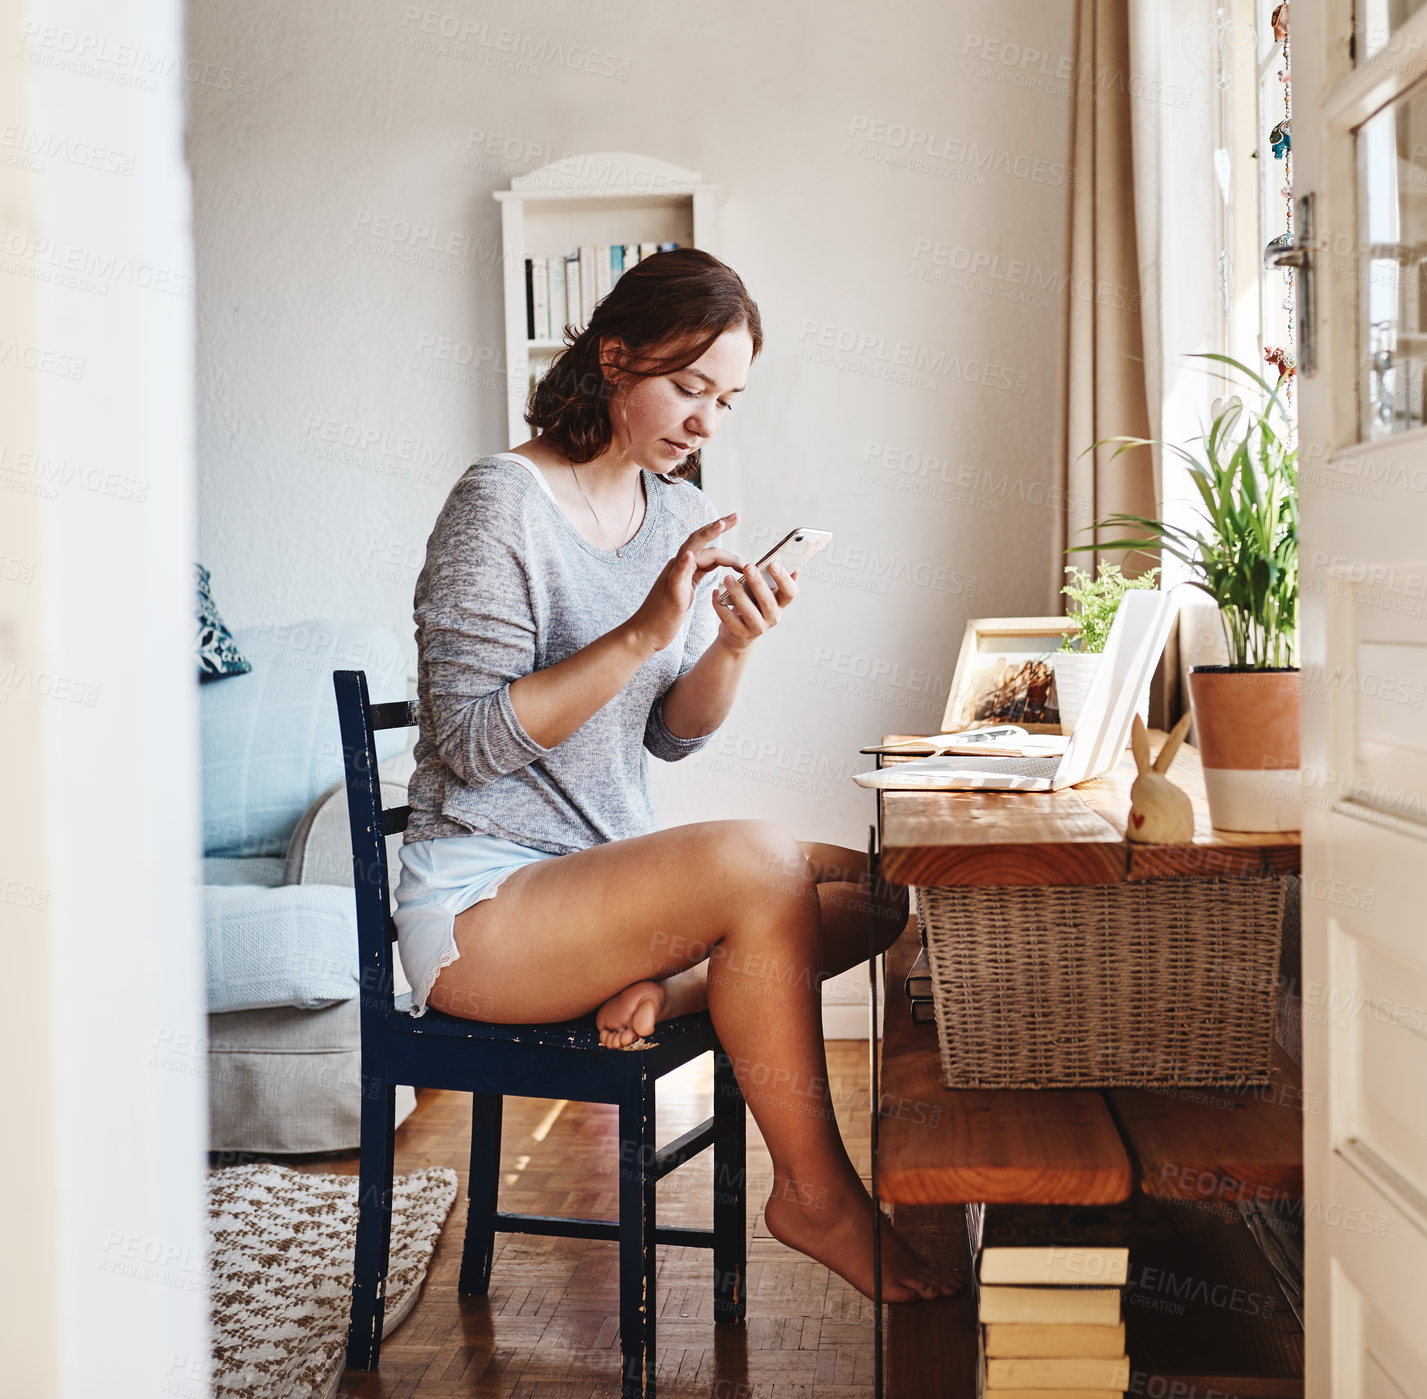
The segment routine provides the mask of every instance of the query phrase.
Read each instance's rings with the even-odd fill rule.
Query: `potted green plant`
[[[1213,826],[1230,831],[1292,830],[1300,825],[1296,804],[1283,798],[1284,782],[1299,768],[1299,676],[1296,664],[1298,582],[1297,452],[1292,421],[1283,398],[1286,374],[1272,386],[1250,367],[1224,355],[1198,356],[1223,363],[1247,381],[1259,405],[1248,408],[1238,396],[1216,401],[1199,452],[1164,441],[1156,444],[1183,460],[1199,497],[1199,519],[1186,526],[1122,512],[1105,518],[1095,528],[1138,529],[1140,534],[1085,549],[1157,549],[1179,560],[1191,574],[1187,581],[1209,595],[1218,606],[1229,654],[1229,665],[1195,666],[1189,677],[1190,698]],[[1115,437],[1118,453],[1153,444],[1147,438]],[[1264,776],[1276,771],[1277,783]]]
[[[1062,733],[1072,734],[1105,646],[1119,604],[1127,590],[1154,589],[1160,570],[1156,567],[1137,577],[1126,577],[1117,564],[1101,562],[1095,577],[1072,565],[1064,569],[1070,580],[1060,591],[1070,599],[1069,613],[1079,624],[1078,632],[1067,636],[1051,659]],[[1148,719],[1148,686],[1139,706],[1142,719]]]

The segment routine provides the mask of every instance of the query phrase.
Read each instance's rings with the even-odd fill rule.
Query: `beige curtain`
[[[1114,446],[1088,447],[1110,436],[1154,437],[1159,427],[1159,343],[1153,343],[1147,364],[1143,313],[1148,309],[1155,340],[1159,264],[1153,236],[1142,251],[1136,216],[1159,208],[1159,189],[1140,190],[1137,180],[1157,180],[1158,164],[1145,158],[1144,114],[1136,111],[1131,56],[1131,0],[1076,0],[1069,164],[1073,171],[1067,226],[1068,283],[1057,460],[1065,507],[1058,517],[1052,566],[1055,612],[1065,611],[1059,589],[1067,563],[1093,572],[1101,561],[1116,562],[1133,575],[1156,565],[1158,556],[1111,550],[1065,556],[1066,547],[1116,537],[1116,533],[1090,530],[1091,523],[1117,512],[1158,516],[1158,453],[1139,448],[1116,456]],[[1173,637],[1152,689],[1151,722],[1168,727],[1180,712],[1177,643]],[[1143,305],[1142,263],[1149,280],[1150,308]]]
[[[1144,366],[1131,116],[1128,0],[1077,0],[1069,163],[1074,172],[1069,203],[1067,250],[1069,275],[1058,456],[1066,509],[1059,517],[1054,576],[1070,561],[1090,572],[1101,559],[1122,564],[1129,573],[1140,573],[1157,561],[1119,551],[1060,557],[1067,546],[1096,542],[1098,536],[1085,527],[1113,512],[1156,513],[1154,460],[1148,449],[1115,456],[1113,447],[1101,446],[1086,454],[1092,443],[1113,435],[1149,436],[1151,424]]]

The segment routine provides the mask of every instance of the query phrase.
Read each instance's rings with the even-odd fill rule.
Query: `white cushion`
[[[344,776],[332,672],[339,669],[365,669],[372,703],[406,699],[406,657],[396,638],[378,625],[318,619],[290,625],[241,629],[233,634],[241,652],[252,662],[252,672],[213,681],[200,689],[205,854],[212,856],[283,856],[300,817],[317,796]],[[404,748],[409,731],[397,728],[377,735],[379,757],[391,758]]]

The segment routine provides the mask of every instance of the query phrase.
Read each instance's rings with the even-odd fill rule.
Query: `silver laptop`
[[[1163,652],[1175,611],[1168,593],[1138,589],[1125,594],[1116,613],[1101,662],[1092,681],[1076,729],[1058,756],[946,756],[922,758],[855,775],[853,781],[864,787],[907,790],[960,790],[1055,791],[1100,776],[1116,765],[1128,742],[1138,701]]]

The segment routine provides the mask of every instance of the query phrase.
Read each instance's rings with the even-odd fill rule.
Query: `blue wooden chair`
[[[417,724],[417,706],[405,702],[371,705],[364,671],[334,672],[351,826],[359,945],[362,1098],[359,1210],[346,1364],[351,1370],[375,1370],[379,1364],[391,1223],[395,1088],[398,1083],[472,1093],[473,1111],[468,1207],[459,1289],[465,1295],[487,1294],[497,1231],[618,1240],[623,1395],[651,1399],[655,1392],[655,1245],[708,1247],[713,1251],[716,1322],[737,1324],[745,1315],[745,1105],[733,1073],[706,1012],[660,1024],[649,1047],[619,1051],[601,1047],[593,1017],[541,1025],[502,1025],[455,1018],[430,1009],[419,1019],[408,1014],[409,993],[393,1000],[392,942],[386,836],[405,829],[410,808],[381,809],[375,732]],[[506,1213],[497,1208],[503,1096],[507,1094],[617,1104],[619,1111],[619,1220],[615,1221]],[[654,1140],[657,1078],[707,1051],[715,1055],[714,1116],[660,1150]],[[715,1184],[712,1229],[656,1227],[654,1186],[660,1178],[712,1144]]]

